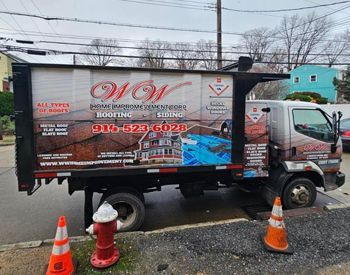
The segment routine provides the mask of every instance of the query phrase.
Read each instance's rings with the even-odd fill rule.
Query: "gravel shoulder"
[[[73,255],[78,256],[81,260],[81,268],[79,274],[221,274],[279,274],[283,273],[304,274],[349,274],[350,260],[350,208],[322,212],[308,216],[286,218],[286,224],[289,242],[294,249],[294,255],[273,254],[265,251],[260,237],[266,232],[267,222],[245,221],[191,228],[172,231],[117,234],[116,242],[120,247],[122,257],[118,266],[101,273],[95,271],[88,267],[88,256],[94,246],[85,242],[72,244]],[[6,251],[0,253],[0,274],[40,274],[48,260],[51,247],[47,245],[37,248]]]

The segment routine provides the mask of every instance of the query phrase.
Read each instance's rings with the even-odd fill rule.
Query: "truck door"
[[[290,156],[290,160],[311,160],[318,164],[326,173],[328,168],[334,172],[334,168],[339,170],[339,164],[340,152],[331,153],[331,145],[334,140],[331,122],[321,110],[316,108],[298,107],[289,107],[290,129],[291,151]]]

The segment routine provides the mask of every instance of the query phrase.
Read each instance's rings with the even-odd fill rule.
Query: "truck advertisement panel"
[[[172,166],[224,165],[231,163],[231,132],[226,130],[224,125],[232,122],[232,97],[234,80],[231,75],[220,74],[161,72],[122,70],[96,70],[84,68],[33,68],[31,73],[34,128],[36,156],[36,170],[61,170],[107,168],[138,168]],[[257,170],[259,165],[250,165],[249,170]],[[258,121],[251,121],[256,126]],[[249,176],[257,175],[254,171]]]

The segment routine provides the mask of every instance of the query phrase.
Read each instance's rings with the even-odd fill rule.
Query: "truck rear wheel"
[[[317,192],[316,188],[313,182],[307,178],[302,177],[296,178],[291,180],[286,186],[283,192],[282,197],[283,204],[286,209],[292,209],[312,206],[316,200]]]
[[[123,224],[123,225],[120,231],[134,231],[138,230],[141,226],[144,220],[145,216],[145,208],[144,204],[140,198],[136,194],[130,193],[124,193],[116,193],[102,197],[100,204],[106,201],[111,205],[118,211],[118,218]]]

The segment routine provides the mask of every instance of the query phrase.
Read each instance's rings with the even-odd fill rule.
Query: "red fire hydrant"
[[[104,202],[93,216],[93,221],[96,222],[86,229],[86,232],[92,235],[95,234],[97,235],[96,249],[91,256],[90,261],[93,267],[98,268],[105,268],[110,266],[116,263],[119,259],[119,252],[118,248],[114,244],[114,235],[117,231],[121,229],[122,223],[116,220],[118,216],[118,212],[109,204],[106,202]]]

